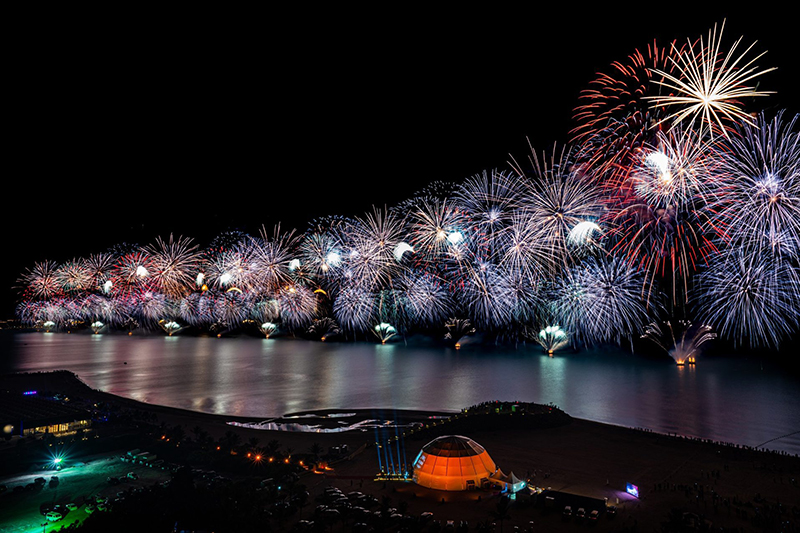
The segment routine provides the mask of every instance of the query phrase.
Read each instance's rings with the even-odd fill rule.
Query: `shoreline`
[[[555,424],[520,424],[521,417],[468,418],[440,412],[399,410],[405,421],[426,422],[423,430],[403,433],[403,452],[410,463],[425,444],[440,435],[463,434],[482,445],[502,471],[530,481],[529,485],[615,504],[620,508],[615,521],[603,518],[597,525],[598,531],[614,531],[637,524],[638,530],[647,532],[661,526],[674,510],[703,516],[724,527],[752,527],[753,506],[768,506],[769,513],[800,506],[800,460],[795,456],[663,434],[564,416]],[[88,400],[113,402],[125,410],[156,414],[164,428],[183,426],[186,434],[197,425],[217,439],[229,431],[236,432],[244,443],[254,438],[264,443],[274,440],[297,453],[306,452],[314,444],[326,449],[347,444],[350,450],[362,451],[332,465],[334,470],[318,476],[308,472],[302,478],[312,500],[323,493],[326,487],[335,486],[346,492],[355,490],[403,503],[411,514],[433,511],[438,520],[468,520],[472,526],[490,516],[497,502],[497,494],[477,491],[459,493],[430,490],[408,481],[378,480],[377,432],[371,430],[322,433],[264,430],[230,426],[230,420],[261,422],[262,418],[232,417],[148,404],[92,389],[69,371],[2,375],[0,381],[5,389],[12,383],[17,391],[36,381],[70,394],[85,394]],[[575,524],[561,521],[560,510],[550,513],[522,500],[512,510],[512,519],[506,526],[526,526],[532,520],[553,532],[573,530]],[[283,420],[339,422],[348,417],[327,417],[331,414],[354,414],[353,418],[368,418],[374,410],[325,409],[284,414]],[[627,483],[639,485],[640,497],[635,498],[624,491]],[[393,429],[384,436],[397,434]]]
[[[317,425],[327,428],[337,427],[337,422],[353,423],[357,421],[375,417],[377,413],[393,413],[408,422],[421,422],[434,418],[448,418],[461,411],[382,408],[378,407],[362,408],[331,408],[296,411],[274,416],[256,417],[212,413],[177,407],[148,403],[92,388],[72,371],[64,369],[44,371],[7,373],[0,375],[0,390],[7,388],[8,380],[24,376],[45,377],[45,383],[50,382],[50,386],[58,386],[61,392],[89,394],[102,401],[115,402],[130,409],[160,414],[169,419],[179,421],[195,421],[246,429],[251,431],[298,434],[304,433],[318,435],[325,432],[254,428],[246,425],[267,422],[279,424],[301,424],[306,426]],[[758,446],[751,446],[739,443],[719,441],[696,436],[656,431],[648,428],[629,426],[569,416],[575,420],[628,430],[632,430],[678,440],[695,442],[791,457],[800,457],[800,454],[793,454],[780,450],[763,447],[764,444],[797,434],[800,430],[774,438]],[[31,388],[27,385],[18,385],[10,389],[21,392]],[[350,415],[331,418],[330,414],[346,414]],[[343,431],[334,434],[341,435],[349,432]]]

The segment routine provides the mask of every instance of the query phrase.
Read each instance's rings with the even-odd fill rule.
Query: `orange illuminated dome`
[[[484,482],[497,471],[497,467],[484,448],[473,440],[462,436],[442,436],[424,446],[414,463],[413,479],[419,485],[439,490],[456,491],[480,488]]]

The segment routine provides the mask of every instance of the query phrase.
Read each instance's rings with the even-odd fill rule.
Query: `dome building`
[[[448,435],[437,438],[425,445],[422,449],[414,462],[413,480],[421,486],[439,490],[456,491],[479,489],[493,477],[498,471],[497,466],[483,447],[471,439],[461,436]]]

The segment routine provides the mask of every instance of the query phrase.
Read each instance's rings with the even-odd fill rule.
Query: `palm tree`
[[[506,520],[511,518],[509,512],[511,501],[508,496],[504,495],[496,505],[496,510],[490,512],[490,516],[500,522],[500,533],[504,532],[503,531],[503,522]]]
[[[240,435],[230,430],[228,430],[220,440],[220,444],[222,448],[227,450],[232,453],[237,446],[238,446],[241,441]]]
[[[272,456],[276,454],[280,447],[279,441],[273,439],[268,442],[265,448],[266,453]]]
[[[182,425],[172,426],[168,432],[168,435],[170,439],[178,443],[180,443],[185,437],[185,432]]]
[[[309,449],[310,453],[314,455],[315,461],[319,461],[319,456],[323,453],[323,448],[319,443],[315,442],[313,442]]]

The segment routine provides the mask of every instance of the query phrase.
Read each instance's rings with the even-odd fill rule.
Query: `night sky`
[[[797,32],[787,12],[769,12],[668,10],[602,11],[567,3],[553,11],[499,12],[319,12],[240,14],[197,13],[135,21],[117,14],[102,23],[22,20],[6,72],[8,123],[4,179],[3,262],[0,272],[0,319],[13,314],[13,282],[24,269],[47,258],[58,262],[99,252],[121,242],[149,244],[158,236],[191,236],[201,247],[224,230],[239,229],[255,235],[262,225],[303,231],[312,218],[325,215],[361,215],[372,208],[401,202],[433,180],[458,181],[491,168],[508,169],[509,154],[521,160],[529,155],[528,140],[538,152],[568,140],[573,107],[596,73],[656,39],[659,44],[698,38],[727,17],[723,40],[726,50],[741,35],[740,53],[757,40],[748,58],[768,50],[757,65],[779,69],[762,77],[762,89],[778,91],[776,96],[761,99],[761,108],[797,111],[800,98],[796,82]]]

